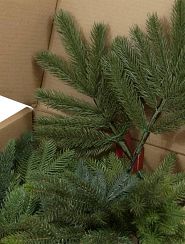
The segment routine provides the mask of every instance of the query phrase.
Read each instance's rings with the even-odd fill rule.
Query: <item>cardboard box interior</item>
[[[112,38],[117,35],[128,35],[129,29],[132,25],[137,24],[145,29],[145,21],[148,13],[157,12],[161,18],[169,18],[169,14],[174,0],[158,0],[154,1],[142,0],[131,0],[133,1],[121,0],[114,1],[110,0],[55,0],[28,1],[20,0],[1,0],[0,7],[2,14],[0,24],[0,29],[1,33],[0,40],[0,49],[1,53],[0,66],[0,72],[1,76],[0,89],[1,94],[23,102],[27,104],[35,104],[34,95],[35,88],[41,86],[44,88],[56,88],[61,90],[65,93],[91,102],[90,98],[83,95],[74,90],[70,87],[54,78],[47,73],[43,74],[39,68],[33,63],[33,56],[40,50],[44,50],[48,49],[53,52],[67,58],[59,37],[56,32],[55,27],[52,27],[52,17],[55,11],[61,8],[70,12],[75,18],[77,22],[82,29],[87,39],[91,28],[94,22],[102,22],[107,23],[110,27],[110,37]],[[185,169],[182,162],[185,160],[185,149],[184,130],[182,129],[176,133],[172,133],[164,135],[151,135],[145,148],[145,153],[146,161],[150,162],[148,167],[152,169],[169,150],[177,153],[179,161],[177,166],[180,170]],[[52,111],[39,104],[36,108],[36,114],[51,114]]]
[[[30,1],[20,0],[0,0],[0,7],[1,12],[0,23],[0,95],[11,98],[15,100],[36,107],[36,101],[34,97],[34,92],[36,88],[41,86],[43,76],[43,72],[36,66],[33,60],[34,55],[41,49],[48,49],[52,27],[52,21],[56,6],[57,0],[34,0]],[[23,133],[32,129],[32,110],[25,108],[0,123],[0,148],[2,148],[10,138],[18,138]],[[8,109],[7,107],[3,108],[1,103],[0,110],[0,116],[3,112],[2,109]]]
[[[35,64],[33,60],[34,55],[41,49],[48,49],[52,26],[52,19],[55,9],[57,0],[33,0],[29,1],[21,0],[0,0],[0,7],[1,14],[0,19],[0,94],[26,104],[31,105],[35,103],[34,95],[34,90],[41,85],[43,73]]]
[[[2,122],[0,122],[0,149],[2,149],[7,143],[7,142],[13,138],[18,138],[24,133],[32,130],[32,112],[29,108],[25,108],[8,118]]]
[[[0,96],[0,144],[0,148],[3,148],[11,138],[19,138],[19,136],[25,132],[33,130],[32,129],[32,111],[33,111],[32,107],[16,101],[5,97],[4,96]]]

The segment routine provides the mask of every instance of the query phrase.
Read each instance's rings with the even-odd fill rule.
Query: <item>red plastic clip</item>
[[[144,148],[142,148],[142,150],[140,154],[138,156],[135,162],[134,166],[132,170],[132,173],[136,173],[142,169],[143,169],[144,153]],[[130,150],[133,154],[134,152],[134,147],[133,145],[131,136],[129,132],[124,136],[124,140],[127,146]],[[116,148],[115,153],[118,158],[123,158],[121,157],[125,156],[125,154],[122,148],[118,145],[116,145]]]

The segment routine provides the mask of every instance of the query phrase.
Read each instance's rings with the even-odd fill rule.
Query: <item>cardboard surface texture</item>
[[[3,96],[7,96],[18,101],[31,105],[34,101],[34,89],[40,86],[42,79],[42,71],[34,64],[33,57],[39,50],[48,48],[52,25],[52,18],[54,14],[57,0],[0,0],[0,57],[0,92]]]
[[[24,133],[32,130],[32,108],[26,105],[4,97],[0,96],[0,149],[2,149],[10,139],[17,138],[18,138]]]
[[[146,144],[145,145],[145,152],[144,167],[148,170],[150,171],[155,169],[158,165],[159,166],[162,161],[167,154],[172,153],[170,150],[166,150],[152,145]],[[185,171],[185,163],[184,165],[185,159],[185,155],[184,155],[177,153],[176,156],[177,157],[176,166],[175,170],[179,172],[180,171]]]

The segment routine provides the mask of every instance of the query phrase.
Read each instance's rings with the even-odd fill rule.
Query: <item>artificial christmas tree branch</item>
[[[71,144],[69,141],[68,145],[75,145],[75,141],[77,142],[76,149],[80,149],[80,154],[89,154],[93,156],[111,148],[114,141],[115,136],[110,140],[99,140],[109,127],[109,122],[113,120],[114,114],[119,114],[120,109],[116,106],[116,101],[105,85],[102,73],[101,64],[101,57],[107,52],[106,37],[106,26],[102,24],[95,24],[91,32],[91,43],[89,44],[79,40],[81,36],[72,19],[66,12],[60,11],[56,17],[55,22],[67,51],[71,58],[68,66],[61,58],[59,58],[47,52],[43,52],[36,56],[37,61],[43,68],[48,70],[57,77],[73,86],[79,91],[91,96],[98,105],[93,108],[91,104],[84,105],[84,101],[78,100],[68,96],[60,95],[55,92],[51,92],[38,91],[37,94],[38,99],[45,103],[46,105],[63,112],[67,112],[67,105],[71,112],[71,116],[72,120],[76,119],[76,125],[73,126],[73,129],[78,128],[77,133],[70,133],[71,128],[70,123],[63,123],[63,131],[68,132],[73,135],[73,139],[69,134],[67,137],[71,138]],[[93,127],[97,130],[96,134],[97,138],[89,136],[89,142],[91,139],[91,147],[87,145],[87,141],[83,135],[85,131],[82,121],[87,118],[92,126],[94,121],[102,119],[102,125],[99,127],[95,122]],[[59,144],[64,139],[61,133],[56,133],[55,139],[58,138]],[[40,124],[42,128],[41,134],[44,135],[44,127],[49,125],[44,125],[40,119]],[[50,126],[55,126],[52,119]],[[82,135],[83,137],[79,144],[79,139]],[[81,113],[79,110],[79,103],[81,108]],[[87,55],[82,61],[82,57],[83,56]],[[106,109],[109,105],[110,110]],[[72,34],[74,38],[70,38]],[[77,107],[74,103],[78,103]],[[80,60],[80,66],[78,61],[78,60]],[[75,43],[81,43],[78,45]],[[39,130],[35,130],[39,133]],[[78,50],[73,50],[74,48]]]
[[[149,123],[148,124],[147,128],[142,135],[141,139],[138,144],[133,155],[131,159],[131,164],[129,169],[128,172],[131,172],[136,162],[136,160],[147,140],[150,135],[151,131],[151,129],[156,122],[159,117],[164,105],[165,105],[165,99],[162,99],[158,107],[152,117]]]
[[[128,158],[129,159],[131,160],[132,158],[132,154],[130,150],[127,146],[125,142],[126,141],[119,141],[117,142],[124,152]],[[117,132],[115,127],[110,123],[110,128],[115,135],[117,135]]]
[[[185,104],[184,100],[185,92],[185,72],[184,68],[185,50],[185,10],[185,0],[177,0],[174,5],[168,34],[164,28],[163,24],[157,14],[149,15],[146,24],[146,32],[142,31],[137,25],[130,30],[130,38],[122,37],[116,37],[109,46],[107,40],[107,27],[103,24],[95,24],[90,33],[90,42],[86,41],[74,23],[73,18],[66,12],[60,10],[54,20],[69,57],[68,62],[49,52],[43,52],[37,55],[36,59],[41,67],[84,94],[90,96],[94,101],[94,105],[66,95],[60,92],[41,90],[37,91],[37,98],[46,105],[62,112],[69,112],[71,117],[67,119],[60,118],[58,123],[57,118],[39,119],[36,128],[37,135],[55,140],[59,148],[65,149],[67,148],[75,150],[78,155],[86,157],[90,156],[97,157],[111,150],[116,143],[130,160],[129,172],[141,169],[140,167],[136,167],[143,157],[144,146],[151,132],[156,134],[176,130],[185,123]],[[141,138],[135,150],[129,148],[126,137],[131,129],[140,129]],[[153,115],[149,120],[146,112],[147,106]]]
[[[0,243],[8,244],[11,243],[35,243],[42,244],[44,239],[48,243],[91,243],[95,244],[102,243],[113,244],[111,243],[129,244],[137,242],[140,243],[156,243],[161,244],[169,242],[169,238],[171,243],[184,243],[185,239],[184,208],[179,204],[183,201],[185,194],[185,184],[184,173],[174,173],[175,155],[171,155],[167,156],[158,168],[154,172],[146,173],[142,180],[127,174],[127,170],[128,163],[126,158],[118,159],[113,153],[101,160],[82,160],[78,161],[75,156],[74,152],[70,151],[60,152],[53,141],[46,141],[36,149],[32,151],[28,158],[22,155],[22,159],[19,163],[19,169],[16,175],[18,177],[12,177],[5,192],[5,200],[0,207]],[[11,159],[10,155],[4,153],[0,155],[0,162],[4,165]],[[12,180],[21,176],[23,182],[12,185]],[[0,179],[3,183],[4,178]]]
[[[142,159],[143,148],[150,134],[173,130],[179,128],[185,121],[184,113],[185,109],[184,97],[185,93],[185,68],[184,64],[185,56],[185,0],[176,0],[173,11],[170,37],[167,41],[157,15],[150,16],[147,22],[147,33],[142,32],[138,27],[131,32],[131,40],[124,38],[116,38],[111,47],[107,47],[105,40],[106,27],[102,24],[96,24],[91,33],[91,42],[87,43],[81,36],[70,16],[62,11],[56,17],[59,32],[70,56],[69,63],[47,52],[42,53],[36,58],[42,67],[48,70],[62,80],[94,99],[95,105],[66,95],[58,91],[48,91],[41,89],[36,92],[40,101],[46,105],[63,112],[67,112],[69,116],[60,116],[47,117],[38,119],[36,127],[37,138],[42,142],[41,146],[33,145],[26,140],[15,147],[15,142],[11,143],[0,155],[0,243],[8,244],[13,243],[34,243],[43,244],[43,240],[49,243],[85,243],[131,244],[136,237],[138,243],[172,244],[177,243],[185,243],[185,216],[183,207],[185,196],[185,173],[174,173],[175,161],[175,155],[171,154],[164,159],[154,172],[145,172],[142,176],[140,171],[135,171],[136,158]],[[143,134],[134,152],[131,144],[129,130],[137,127]],[[115,151],[111,154],[105,154],[115,149],[114,145],[121,147],[127,157],[119,158]],[[152,114],[149,120],[146,111],[146,104]],[[142,180],[127,171],[130,162],[130,172],[138,174]]]

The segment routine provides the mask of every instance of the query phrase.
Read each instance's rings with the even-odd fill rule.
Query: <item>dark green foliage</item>
[[[112,83],[112,92],[116,93],[116,98],[129,117],[133,122],[135,125],[141,128],[146,128],[146,119],[144,115],[144,108],[137,93],[137,89],[135,88],[135,84],[131,82],[129,77],[127,73],[125,71],[125,67],[121,61],[117,57],[114,53],[111,53],[108,58],[104,63],[104,70],[105,74],[107,77]],[[128,40],[124,39],[120,41],[123,45],[127,46],[127,41]],[[124,53],[121,54],[124,55]]]
[[[21,230],[25,228],[25,218],[29,215],[33,213],[34,209],[34,205],[31,196],[20,186],[21,182],[21,175],[19,171],[20,168],[25,167],[24,164],[26,164],[29,157],[32,152],[31,148],[32,140],[32,135],[28,134],[23,136],[18,142],[12,141],[7,145],[3,152],[0,153],[0,239],[7,235],[13,234],[17,231]]]
[[[43,211],[38,215],[38,217],[47,221],[49,228],[56,230],[51,233],[50,238],[53,238],[53,243],[57,242],[57,238],[64,239],[70,243],[75,239],[78,244],[82,238],[82,243],[95,243],[99,240],[107,240],[110,244],[112,239],[116,244],[120,239],[120,243],[124,243],[124,237],[129,231],[129,226],[124,220],[125,217],[124,208],[116,211],[117,201],[121,204],[138,181],[136,177],[128,175],[125,171],[126,163],[122,162],[111,155],[111,157],[100,162],[93,161],[87,162],[87,166],[82,162],[79,163],[71,170],[61,168],[56,171],[50,169],[53,168],[54,161],[51,161],[50,167],[49,171],[44,162],[45,170],[33,170],[25,187],[28,191],[32,192],[33,196],[38,196],[41,200],[41,204],[43,207]],[[120,225],[115,224],[117,220]],[[110,228],[111,233],[106,230]],[[61,234],[57,236],[57,232]]]
[[[149,173],[145,175],[143,180],[136,186],[134,190],[129,196],[129,206],[131,211],[134,215],[134,222],[137,227],[137,233],[141,243],[146,244],[151,243],[151,244],[174,243],[185,243],[185,223],[184,225],[185,214],[184,209],[177,204],[178,202],[183,200],[185,196],[185,178],[184,174],[174,174],[173,171],[174,171],[175,155],[168,155],[162,163],[157,169],[154,173]]]
[[[6,147],[3,152],[0,152],[0,206],[2,205],[4,198],[6,194],[6,192],[10,186],[11,180],[13,176],[12,173],[12,169],[14,165],[15,155],[15,143],[16,142],[12,141]]]
[[[23,244],[24,243],[65,243],[81,243],[88,244],[100,243],[131,244],[134,236],[138,238],[140,243],[184,243],[185,239],[184,210],[180,204],[185,200],[185,180],[184,173],[173,173],[175,161],[175,155],[168,155],[154,173],[144,173],[142,181],[133,175],[127,174],[128,161],[124,159],[118,159],[112,154],[98,161],[94,160],[76,160],[74,152],[71,151],[59,152],[54,142],[50,141],[46,141],[36,150],[32,152],[27,161],[27,166],[21,177],[25,183],[20,185],[16,184],[13,177],[5,194],[0,211],[0,243],[8,244],[13,243]],[[8,151],[6,150],[3,155]]]
[[[3,238],[6,236],[17,233],[24,230],[27,230],[28,226],[27,222],[29,217],[33,214],[36,208],[36,202],[34,205],[34,199],[31,198],[30,194],[29,194],[24,190],[22,186],[14,186],[14,188],[10,191],[6,193],[6,197],[3,202],[2,209],[0,209],[0,244],[1,242],[1,238]]]
[[[67,63],[62,59],[51,53],[47,52],[43,52],[39,54],[36,58],[38,63],[44,68],[48,70],[57,77],[73,86],[78,90],[94,98],[97,92],[97,84],[101,79],[101,74],[100,63],[102,55],[106,52],[105,42],[106,38],[106,26],[103,24],[95,24],[92,30],[91,35],[91,44],[88,46],[86,42],[79,31],[74,24],[74,22],[70,16],[66,12],[60,11],[55,18],[55,23],[57,27],[58,32],[60,35],[63,43],[70,57],[70,63]]]
[[[155,172],[143,173],[142,180],[130,173],[135,161],[151,132],[160,133],[173,130],[184,124],[185,103],[183,98],[185,90],[184,56],[185,52],[184,46],[185,0],[177,0],[174,6],[169,31],[165,30],[163,24],[156,14],[150,15],[146,23],[146,34],[137,25],[130,30],[130,39],[123,37],[117,37],[109,47],[106,38],[107,27],[103,24],[95,24],[90,35],[90,44],[85,41],[73,20],[67,13],[60,11],[55,18],[55,24],[70,58],[68,62],[49,52],[43,52],[36,57],[37,61],[42,67],[73,87],[92,98],[92,103],[87,103],[79,99],[68,96],[58,91],[38,89],[37,94],[38,99],[48,106],[62,112],[67,112],[66,116],[58,115],[46,118],[42,117],[37,120],[36,131],[37,139],[53,139],[45,141],[36,149],[38,145],[31,136],[27,136],[17,143],[11,142],[0,156],[0,243],[8,244],[35,243],[33,244],[58,243],[68,244],[72,243],[93,244],[100,243],[131,244],[136,237],[141,244],[185,243],[185,214],[182,206],[185,200],[185,173],[174,173],[175,155],[168,155]],[[132,155],[124,140],[124,136],[133,127],[137,127],[142,132],[142,138]],[[125,152],[129,159],[118,159],[112,154],[106,157],[104,152],[111,151],[113,144],[119,144]],[[91,159],[83,156],[95,156],[103,154],[99,160]],[[145,111],[146,106],[151,111],[149,116]]]
[[[107,229],[108,230],[100,231],[93,231],[85,235],[80,242],[80,243],[85,244],[97,244],[101,243],[112,244],[132,244],[133,242],[128,238],[124,236],[123,237],[119,236],[118,235],[116,232],[112,232],[111,230]]]
[[[44,221],[39,220],[36,216],[38,212],[42,211],[40,199],[36,196],[30,195],[28,191],[25,191],[24,184],[32,177],[41,176],[38,174],[44,173],[49,175],[61,173],[65,167],[73,168],[75,164],[73,166],[74,158],[74,153],[70,151],[66,151],[61,155],[56,150],[56,146],[51,142],[47,142],[41,147],[35,150],[36,143],[33,144],[32,135],[26,135],[17,142],[10,142],[2,153],[0,162],[3,167],[0,170],[1,203],[0,208],[0,243],[22,243],[19,239],[25,233],[27,233],[27,237],[32,238],[29,234],[30,230],[35,230],[35,234],[40,231],[38,229],[38,224],[40,224],[47,229],[47,222],[45,227],[44,226]],[[23,243],[29,243],[28,239]],[[24,155],[21,155],[21,149]],[[7,240],[5,242],[6,236]]]
[[[66,147],[73,149],[80,155],[87,156],[96,156],[111,150],[115,144],[118,144],[123,150],[130,160],[130,172],[134,165],[135,160],[140,153],[150,133],[164,133],[170,131],[176,130],[184,125],[185,119],[184,115],[185,109],[184,94],[185,96],[185,74],[184,67],[185,47],[184,43],[185,29],[185,0],[176,0],[172,10],[172,14],[169,23],[169,29],[166,28],[160,18],[155,14],[149,15],[146,21],[146,33],[137,25],[131,28],[130,33],[130,38],[122,37],[116,37],[110,46],[107,41],[107,27],[103,24],[95,24],[90,34],[90,43],[86,41],[81,32],[76,26],[72,17],[67,13],[63,11],[59,11],[55,18],[55,23],[63,44],[69,57],[68,61],[48,52],[43,52],[37,55],[36,60],[39,65],[44,69],[48,71],[86,95],[92,97],[92,104],[65,95],[61,92],[42,90],[37,90],[37,98],[46,105],[50,107],[71,115],[67,119],[60,117],[60,122],[53,118],[47,118],[47,125],[44,118],[38,119],[36,127],[36,132],[39,136],[55,140],[59,148],[65,148],[64,141],[68,138]],[[137,127],[142,135],[134,153],[131,153],[124,138],[128,130]],[[150,111],[148,115],[146,111],[146,107]]]
[[[77,163],[73,151],[68,151],[61,153],[56,151],[56,145],[51,141],[47,141],[39,148],[33,152],[27,161],[26,171],[20,173],[24,175],[25,184],[19,186],[15,185],[6,195],[0,213],[0,243],[78,243],[82,238],[82,243],[95,243],[102,240],[122,243],[130,243],[125,236],[129,230],[125,221],[124,230],[120,229],[118,233],[117,228],[114,222],[118,216],[115,210],[112,212],[117,201],[123,202],[135,185],[138,179],[129,175],[125,172],[126,162],[118,160],[113,156],[100,162],[92,161],[87,162],[87,167],[83,162]],[[111,233],[106,230],[110,228]],[[123,222],[120,218],[119,223]],[[121,216],[124,213],[120,212]]]
[[[58,110],[62,110],[66,112],[76,113],[82,116],[97,116],[97,115],[101,116],[100,112],[92,105],[78,99],[77,98],[69,97],[59,92],[50,90],[48,91],[46,91],[41,89],[37,91],[37,96],[43,99],[44,104],[45,103],[52,108]]]
[[[14,166],[14,170],[15,174],[17,174],[21,184],[22,183],[24,182],[24,175],[27,170],[28,165],[28,160],[32,153],[34,149],[38,146],[36,141],[35,141],[31,132],[23,135],[20,139],[16,141],[15,151],[16,151],[15,155]]]
[[[131,237],[135,235],[138,237],[141,243],[183,243],[185,240],[184,209],[177,204],[184,200],[185,194],[185,178],[183,173],[175,174],[173,172],[175,161],[175,155],[169,155],[162,163],[154,173],[146,173],[143,180],[139,180],[133,176],[129,176],[125,171],[128,163],[117,159],[112,155],[108,156],[110,157],[100,161],[92,161],[86,162],[86,165],[82,162],[75,167],[73,171],[64,170],[62,174],[54,173],[48,177],[47,174],[40,174],[32,178],[26,186],[33,194],[39,196],[44,207],[43,211],[40,215],[40,219],[45,219],[50,223],[50,228],[54,228],[56,232],[59,227],[66,231],[66,239],[79,241],[81,243],[104,243],[130,243],[124,236],[127,235]],[[53,231],[53,240],[56,238]],[[61,231],[61,238],[64,238]]]
[[[184,53],[184,49],[185,41],[184,36],[185,38],[185,3],[184,1],[180,1],[178,0],[174,6],[173,8],[171,20],[172,28],[172,34],[173,46],[174,62],[177,62],[178,59],[181,54]]]
[[[28,159],[30,156],[32,152],[33,148],[33,140],[32,135],[28,133],[29,134],[26,134],[20,139],[16,141],[13,140],[9,142],[2,152],[0,152],[0,207],[3,203],[5,197],[6,199],[6,194],[9,190],[13,189],[15,185],[21,181],[21,174],[20,176],[21,169],[23,166],[24,168],[27,163]]]

